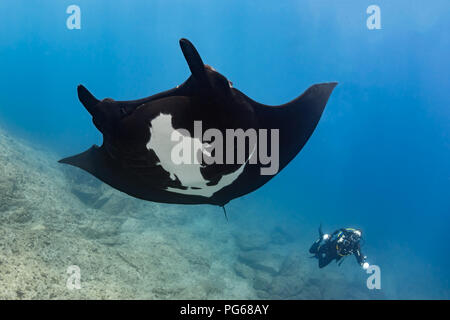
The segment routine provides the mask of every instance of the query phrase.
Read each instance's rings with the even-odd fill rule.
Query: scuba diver
[[[309,251],[312,254],[319,260],[319,268],[322,268],[328,265],[331,261],[336,260],[339,266],[340,266],[346,256],[354,254],[358,263],[366,270],[370,265],[365,261],[366,257],[361,254],[360,244],[362,233],[362,231],[354,228],[344,228],[337,230],[330,235],[328,234],[323,234],[322,229],[322,225],[319,228],[319,239],[314,242]]]

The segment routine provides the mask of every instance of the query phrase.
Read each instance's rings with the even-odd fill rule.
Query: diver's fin
[[[323,235],[322,227],[322,223],[321,223],[318,230],[320,239],[322,239],[324,234]]]
[[[339,262],[338,261],[338,266],[342,266],[340,265],[344,262],[345,258],[345,255],[344,258],[343,256]]]

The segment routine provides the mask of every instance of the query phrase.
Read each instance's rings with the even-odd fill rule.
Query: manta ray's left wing
[[[270,106],[259,103],[253,100],[238,90],[239,94],[243,96],[245,100],[252,105],[261,128],[270,129],[279,129],[279,134],[280,170],[288,164],[304,146],[312,134],[318,123],[328,100],[337,83],[335,82],[316,84],[307,89],[304,93],[292,101],[282,105],[276,106]]]
[[[290,162],[300,151],[311,136],[319,121],[328,100],[333,90],[337,83],[324,83],[314,85],[305,91],[302,95],[288,103],[278,106],[270,106],[259,103],[253,100],[235,88],[237,94],[251,105],[256,114],[259,125],[259,129],[279,129],[278,157],[279,163],[278,171],[272,175],[262,175],[260,170],[262,165],[249,165],[239,179],[239,183],[228,186],[217,193],[214,200],[221,205],[228,203],[231,200],[249,193],[259,188],[270,180]],[[268,143],[268,152],[273,158],[271,147],[271,143]]]

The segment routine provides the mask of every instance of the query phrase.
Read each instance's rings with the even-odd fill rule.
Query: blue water
[[[257,191],[235,202],[229,215],[232,220],[240,203],[256,208],[255,225],[291,219],[298,222],[299,232],[308,232],[313,242],[320,221],[329,231],[342,226],[355,226],[364,229],[367,254],[371,263],[376,263],[392,277],[397,273],[415,293],[404,297],[449,298],[450,238],[450,101],[449,97],[450,41],[449,3],[445,0],[423,1],[348,0],[344,1],[168,1],[33,1],[0,1],[0,122],[10,130],[34,142],[51,147],[62,156],[72,155],[101,142],[101,137],[76,97],[76,86],[81,82],[99,98],[110,97],[121,101],[140,98],[175,86],[183,82],[190,73],[178,45],[179,38],[186,37],[194,43],[205,61],[230,79],[236,87],[254,99],[266,104],[281,104],[297,96],[315,82],[339,81],[328,103],[318,127],[301,153],[272,181]],[[65,9],[71,4],[79,5],[82,14],[80,30],[67,30]],[[381,30],[368,30],[366,7],[376,3],[381,9]],[[420,284],[429,280],[434,284],[427,287]]]

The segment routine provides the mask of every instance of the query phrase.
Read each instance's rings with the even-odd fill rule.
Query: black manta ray
[[[269,146],[267,152],[278,152],[278,171],[283,169],[297,154],[303,147],[313,132],[336,83],[325,83],[313,85],[299,97],[286,104],[278,106],[267,106],[254,101],[232,86],[230,81],[211,67],[204,64],[195,47],[187,39],[180,39],[180,46],[192,74],[185,82],[175,88],[140,100],[124,101],[117,101],[110,99],[98,100],[82,85],[78,86],[78,95],[81,102],[92,116],[94,124],[103,135],[103,143],[101,147],[95,146],[80,154],[59,161],[81,168],[113,187],[134,197],[155,202],[185,204],[210,204],[223,206],[231,200],[254,191],[270,180],[274,175],[262,175],[261,170],[266,164],[249,161],[255,154],[256,142],[246,141],[244,163],[223,163],[200,164],[174,163],[171,157],[175,142],[171,139],[174,133],[187,138],[195,136],[194,121],[201,121],[203,130],[214,129],[225,136],[227,129],[253,130],[260,136],[261,129],[278,131],[278,144],[274,147]],[[236,147],[230,149],[225,148],[224,154],[236,151]],[[199,141],[200,145],[204,147],[203,141]]]

